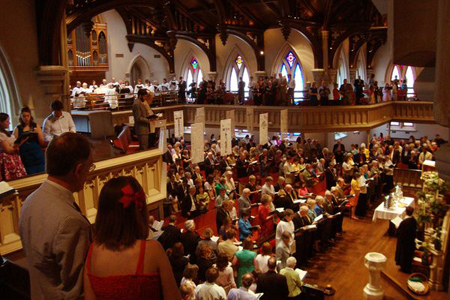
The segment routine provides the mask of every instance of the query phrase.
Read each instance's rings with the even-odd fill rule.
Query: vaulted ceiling
[[[292,29],[300,30],[310,42],[315,54],[315,66],[322,67],[322,31],[329,31],[330,57],[343,40],[355,34],[367,42],[376,37],[377,41],[371,45],[383,43],[383,38],[376,30],[386,25],[384,19],[370,0],[169,0],[165,1],[149,0],[69,0],[65,1],[51,0],[36,0],[38,15],[38,23],[41,35],[41,59],[43,62],[55,60],[54,54],[48,53],[49,45],[42,45],[51,42],[52,37],[43,36],[46,32],[51,35],[48,21],[51,14],[58,14],[65,9],[67,29],[71,31],[81,24],[89,24],[94,16],[111,9],[117,9],[126,24],[130,50],[135,42],[142,42],[154,47],[170,58],[179,38],[186,39],[196,43],[206,51],[211,60],[215,60],[215,37],[218,33],[222,43],[226,44],[229,34],[237,35],[250,45],[257,54],[264,49],[263,32],[269,28],[281,28],[281,32],[287,40]],[[53,30],[58,32],[58,19],[53,15],[54,23]],[[258,69],[264,68],[264,61],[262,57],[258,61]]]

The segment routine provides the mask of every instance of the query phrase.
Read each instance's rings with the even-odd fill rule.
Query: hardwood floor
[[[303,268],[308,271],[305,282],[322,286],[330,285],[336,290],[336,294],[326,299],[358,300],[363,299],[363,290],[369,279],[369,274],[368,270],[364,265],[364,256],[369,252],[378,252],[384,254],[387,258],[385,273],[399,282],[407,289],[406,282],[409,275],[399,271],[399,267],[395,266],[395,260],[396,238],[387,235],[387,230],[389,224],[387,220],[378,220],[373,223],[371,211],[366,219],[356,221],[345,217],[343,229],[346,231],[333,247],[329,248],[326,252],[315,257],[310,267]],[[390,283],[382,277],[382,286],[385,292],[385,299],[410,299],[400,292]],[[448,293],[442,293],[433,292],[424,297],[422,297],[412,294],[415,299],[431,299],[436,300],[448,298]]]

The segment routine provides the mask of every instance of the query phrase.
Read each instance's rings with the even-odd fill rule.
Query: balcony
[[[252,110],[253,120],[249,120],[255,129],[259,127],[259,115],[263,113],[269,113],[269,131],[276,131],[280,129],[280,111],[288,108],[288,125],[289,131],[304,132],[347,131],[356,131],[369,130],[392,121],[413,121],[417,123],[434,123],[433,102],[419,101],[389,102],[370,105],[348,106],[304,107],[282,107],[227,105],[198,105],[194,104],[169,106],[154,108],[154,112],[163,112],[168,127],[173,126],[173,111],[183,110],[185,126],[195,122],[196,108],[205,107],[205,118],[207,127],[220,127],[220,120],[226,119],[227,111],[235,110],[235,126],[239,128],[247,128],[247,109]],[[128,123],[128,117],[132,115],[131,110],[121,112],[113,112],[113,119],[115,124]]]

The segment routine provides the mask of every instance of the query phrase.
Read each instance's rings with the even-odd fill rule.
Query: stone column
[[[369,270],[369,283],[365,287],[363,291],[364,298],[370,300],[382,300],[384,297],[384,292],[380,284],[380,273],[385,267],[387,259],[383,254],[375,252],[368,252],[365,257],[365,265]]]
[[[322,33],[322,43],[323,61],[323,66],[326,72],[326,70],[328,70],[329,63],[328,60],[328,55],[329,51],[328,50],[329,48],[328,43],[329,35],[329,31],[323,30]]]
[[[63,96],[64,84],[66,79],[66,75],[68,70],[62,66],[40,66],[36,71],[36,76],[42,88],[44,95],[42,99],[40,100],[39,105],[35,104],[36,109],[39,107],[42,112],[37,112],[38,115],[47,115],[50,110],[50,104],[55,100],[60,100],[63,102],[65,110],[70,111],[70,99]]]
[[[258,80],[260,76],[264,77],[266,76],[266,72],[264,71],[256,71],[254,74],[254,78],[256,82]]]
[[[353,84],[353,83],[356,78],[356,68],[350,68],[350,74],[349,83]]]
[[[217,78],[217,74],[219,73],[215,72],[208,72],[207,74],[209,79],[212,80],[214,77],[216,80],[216,81],[217,85],[219,82],[217,80],[220,80],[220,78]]]
[[[334,85],[332,84],[337,83],[337,70],[335,69],[330,68],[330,70],[329,68],[327,72],[328,74],[328,84],[330,85]]]
[[[322,80],[324,80],[325,74],[325,70],[323,69],[313,69],[312,71],[314,79],[314,82],[316,82],[318,87],[319,85],[320,87]]]

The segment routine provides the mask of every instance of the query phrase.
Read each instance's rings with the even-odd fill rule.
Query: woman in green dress
[[[237,282],[237,286],[240,287],[242,280],[242,276],[247,273],[252,273],[254,269],[254,259],[256,258],[256,254],[253,250],[253,242],[250,238],[246,238],[243,242],[243,250],[237,251],[233,260],[233,265],[238,266]]]

